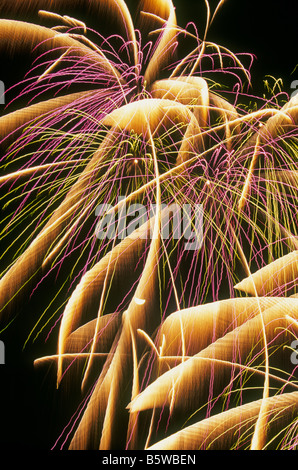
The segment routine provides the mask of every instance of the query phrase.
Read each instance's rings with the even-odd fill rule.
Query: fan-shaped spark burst
[[[290,361],[291,344],[297,337],[297,128],[298,94],[288,101],[283,93],[274,100],[260,100],[260,109],[248,109],[244,104],[250,89],[250,71],[241,56],[207,40],[209,27],[225,1],[220,1],[213,12],[206,0],[207,21],[202,40],[191,23],[184,29],[177,26],[173,1],[141,0],[134,19],[124,0],[86,1],[2,1],[0,7],[0,54],[15,61],[21,52],[27,60],[23,80],[6,91],[12,99],[0,118],[2,227],[1,232],[3,269],[0,284],[1,331],[5,335],[20,320],[25,326],[24,343],[28,349],[39,338],[54,339],[58,348],[35,359],[36,368],[55,368],[57,387],[63,391],[75,390],[72,416],[53,447],[81,449],[269,448],[296,448],[296,424],[291,414],[297,407],[297,384],[294,364]],[[71,8],[82,8],[96,20],[114,20],[115,34],[107,35],[88,27],[87,21],[70,13]],[[38,297],[39,317],[33,321],[24,307]],[[227,94],[219,84],[222,74],[229,75],[232,84]],[[184,58],[179,56],[179,47],[185,39],[193,43]],[[35,23],[28,22],[28,14],[33,14]]]

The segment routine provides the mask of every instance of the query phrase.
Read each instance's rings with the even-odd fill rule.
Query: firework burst
[[[107,17],[115,28],[113,35],[90,28],[83,20],[67,15],[69,1],[3,1],[0,5],[0,19],[1,51],[16,60],[20,52],[31,59],[22,79],[7,92],[13,98],[0,119],[2,211],[3,270],[0,282],[1,331],[4,335],[18,323],[25,324],[23,342],[28,348],[38,340],[57,348],[34,360],[36,369],[55,371],[54,383],[65,401],[73,394],[69,421],[61,424],[61,433],[52,447],[76,449],[177,449],[296,448],[297,384],[290,346],[297,337],[298,304],[297,299],[297,118],[298,94],[290,100],[282,91],[248,108],[251,58],[249,54],[238,55],[206,39],[208,30],[224,1],[212,13],[207,1],[206,27],[201,38],[194,24],[179,28],[172,1],[140,1],[134,20],[124,0],[71,2],[73,7],[83,8],[94,18]],[[33,301],[40,311],[29,318],[25,304]],[[9,19],[31,13],[35,23]],[[220,84],[221,77],[229,76],[229,89]],[[173,208],[179,208],[184,220],[175,217]],[[182,59],[179,51],[185,42],[187,51]]]

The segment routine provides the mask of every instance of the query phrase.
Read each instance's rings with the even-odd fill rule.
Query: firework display
[[[0,300],[0,364],[9,361],[8,346],[14,344],[22,358],[27,355],[33,368],[29,377],[50,408],[41,416],[54,428],[47,442],[48,449],[93,450],[170,450],[297,449],[298,376],[298,310],[297,147],[298,94],[289,97],[276,82],[266,97],[250,96],[252,55],[236,53],[208,39],[208,31],[224,4],[222,0],[212,10],[206,0],[206,30],[199,32],[193,22],[181,28],[172,0],[129,2],[122,0],[0,0],[0,53],[4,60],[19,64],[17,76],[11,79],[11,87],[0,86],[0,101],[5,92],[0,118],[1,254]]]

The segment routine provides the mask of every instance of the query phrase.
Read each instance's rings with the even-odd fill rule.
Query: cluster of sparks
[[[2,223],[1,239],[7,244],[1,258],[7,263],[0,280],[1,329],[12,328],[21,304],[54,278],[56,291],[25,340],[26,345],[43,335],[57,335],[57,352],[35,360],[36,367],[56,367],[58,388],[80,386],[81,396],[76,412],[53,447],[76,449],[124,449],[266,448],[277,435],[281,449],[297,447],[296,423],[292,418],[298,407],[298,386],[289,356],[291,341],[297,337],[298,304],[297,293],[298,258],[297,219],[297,96],[288,101],[281,92],[254,110],[242,105],[249,96],[250,72],[233,52],[206,40],[207,32],[224,1],[211,13],[208,1],[206,28],[201,39],[194,24],[178,27],[172,1],[142,0],[135,25],[123,0],[107,0],[101,4],[110,8],[125,32],[105,38],[82,21],[63,14],[62,1],[58,13],[46,10],[47,0],[39,11],[40,19],[55,23],[52,28],[0,18],[1,37],[14,48],[20,38],[38,55],[23,81],[16,85],[14,104],[26,97],[28,105],[0,117],[1,143],[8,148],[1,157]],[[204,213],[203,244],[199,251],[185,252],[183,240],[161,238],[162,204],[201,205]],[[134,236],[100,240],[95,235],[97,221],[95,214],[98,204],[111,204],[119,215],[123,204],[140,204],[157,207],[154,218],[136,229]],[[194,44],[182,60],[178,55],[179,45],[186,39]],[[222,90],[217,82],[221,74],[229,76],[231,88]],[[247,390],[254,390],[259,400],[247,400]],[[0,15],[10,8],[8,0],[0,5]],[[126,432],[119,437],[119,421]],[[37,5],[27,1],[28,11]],[[67,92],[74,85],[81,91]],[[288,369],[282,368],[286,358]]]

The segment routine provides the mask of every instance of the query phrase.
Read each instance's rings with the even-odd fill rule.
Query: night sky
[[[298,78],[298,70],[294,71],[298,61],[297,18],[297,0],[272,1],[268,0],[226,0],[219,11],[213,24],[211,25],[207,39],[228,48],[235,53],[250,53],[256,56],[252,71],[252,80],[254,91],[262,93],[263,89],[263,79],[267,74],[277,78],[282,78],[286,92],[291,93],[291,84],[293,80]],[[178,22],[182,27],[186,21],[193,21],[197,24],[199,31],[203,34],[206,18],[205,1],[185,0],[179,0],[175,2]],[[211,14],[218,1],[210,1]]]
[[[250,53],[256,56],[252,72],[253,93],[262,93],[263,87],[263,80],[267,74],[278,78],[282,78],[285,91],[291,94],[291,83],[298,78],[298,70],[294,72],[295,67],[298,63],[297,44],[297,15],[296,10],[297,0],[285,0],[276,2],[265,0],[227,0],[219,12],[217,17],[210,30],[207,38],[230,49],[234,53]],[[22,351],[22,330],[17,333],[13,332],[7,336],[6,349],[6,365],[0,365],[1,400],[2,416],[1,414],[0,449],[32,449],[45,448],[54,444],[54,437],[58,431],[55,425],[55,399],[47,392],[51,377],[43,377],[35,374],[33,368],[33,359],[44,353],[39,349]],[[188,21],[193,21],[197,24],[199,32],[204,32],[206,16],[206,9],[203,0],[175,0],[178,24],[183,28]],[[218,2],[209,0],[212,11]],[[12,344],[19,344],[17,348],[12,348]],[[2,70],[2,76],[6,71]]]

